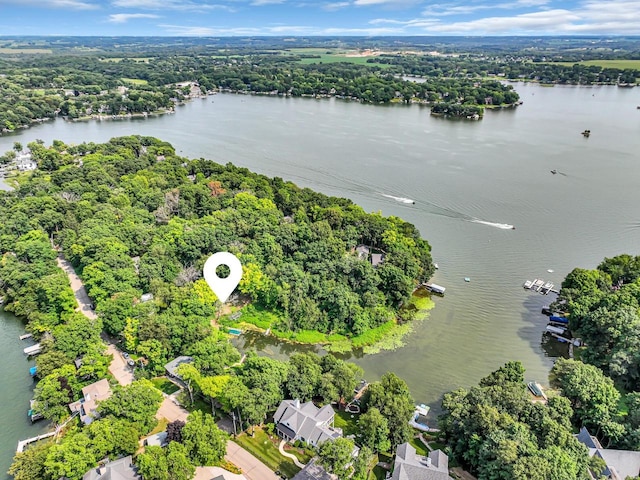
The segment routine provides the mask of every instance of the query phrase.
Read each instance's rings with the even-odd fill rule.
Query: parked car
[[[123,352],[122,354],[125,359],[129,359],[130,355],[126,352]]]
[[[135,364],[134,360],[130,359],[127,362],[127,363],[130,367],[134,367],[135,365]]]

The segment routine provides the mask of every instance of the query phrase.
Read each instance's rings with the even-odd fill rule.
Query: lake
[[[29,368],[36,363],[27,359],[22,350],[34,343],[29,340],[21,341],[18,337],[24,333],[24,323],[0,307],[0,351],[4,360],[0,364],[0,378],[2,378],[2,388],[0,388],[0,422],[3,434],[0,438],[0,478],[6,479],[12,478],[5,474],[9,467],[19,440],[36,435],[46,430],[46,422],[42,421],[32,424],[27,416],[29,401],[32,397],[35,384],[29,374]]]
[[[331,99],[318,100],[219,94],[178,108],[176,114],[150,118],[72,123],[58,120],[0,138],[0,153],[11,148],[15,140],[26,144],[39,137],[48,144],[55,138],[68,143],[103,142],[114,136],[137,134],[154,136],[171,142],[182,155],[233,163],[270,176],[278,176],[331,195],[348,197],[369,211],[399,216],[415,224],[432,246],[433,259],[440,267],[432,280],[447,289],[428,319],[418,324],[402,349],[352,359],[365,369],[366,378],[373,381],[391,369],[407,381],[416,401],[437,407],[443,393],[460,386],[470,386],[508,360],[521,360],[527,369],[527,379],[545,383],[558,345],[541,345],[545,323],[539,309],[554,299],[525,291],[521,283],[536,276],[558,284],[573,267],[593,268],[604,258],[623,253],[639,254],[640,237],[639,190],[640,112],[640,89],[609,87],[543,87],[531,84],[516,84],[524,104],[516,109],[487,111],[483,120],[475,122],[447,120],[430,116],[428,108],[412,105],[373,106]],[[239,346],[255,345],[268,354],[283,357],[298,348],[262,336],[242,335]],[[23,367],[7,372],[28,384]],[[25,406],[10,404],[20,416]],[[585,128],[592,131],[589,139],[580,134]],[[18,341],[0,348],[19,348]],[[402,203],[401,198],[412,199],[416,204]],[[6,435],[0,442],[16,443]]]

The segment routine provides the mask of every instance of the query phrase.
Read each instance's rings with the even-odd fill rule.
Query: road
[[[70,263],[60,253],[57,258],[57,265],[67,274],[78,305],[78,311],[90,319],[96,319],[97,315],[91,307],[92,303],[81,280]],[[109,367],[111,373],[121,385],[127,385],[133,382],[134,378],[132,370],[127,366],[126,362],[121,353],[114,344],[108,344],[106,355],[112,355],[113,359]]]
[[[241,447],[230,440],[227,443],[227,453],[224,458],[228,461],[239,467],[242,471],[242,474],[249,480],[280,480],[278,476],[264,464],[259,460]]]
[[[90,319],[96,319],[97,316],[91,307],[92,303],[81,280],[76,273],[72,265],[64,259],[63,255],[60,252],[57,258],[57,265],[67,273],[68,277],[78,305],[78,310]]]
[[[225,459],[240,468],[247,480],[279,480],[275,473],[251,454],[235,443],[228,441]],[[98,318],[91,306],[91,302],[81,280],[75,272],[72,265],[59,254],[57,261],[59,267],[64,270],[67,274],[78,305],[78,310],[88,318],[93,319]],[[107,354],[113,355],[113,359],[108,369],[121,385],[129,385],[134,379],[134,375],[120,352],[114,344],[108,344]],[[173,400],[172,396],[166,396],[163,401],[156,415],[157,418],[165,418],[170,422],[177,420],[187,421],[188,412]],[[203,471],[203,475],[207,472]]]

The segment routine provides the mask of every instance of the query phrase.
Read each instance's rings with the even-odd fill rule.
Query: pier
[[[23,351],[25,355],[30,356],[34,356],[40,353],[41,353],[42,349],[41,344],[39,343],[29,347],[25,348]]]
[[[553,293],[557,294],[560,292],[554,288],[554,284],[550,282],[545,282],[544,280],[536,278],[532,281],[528,280],[523,283],[523,288],[535,291],[541,294],[546,295],[549,293]]]
[[[31,333],[27,333],[22,335],[18,338],[21,340],[24,340],[30,338],[32,338],[32,334]]]
[[[51,437],[55,435],[56,435],[57,431],[55,431],[44,434],[24,440],[19,441],[18,444],[16,452],[19,453],[23,452],[25,448],[28,444],[33,443],[37,441]]]

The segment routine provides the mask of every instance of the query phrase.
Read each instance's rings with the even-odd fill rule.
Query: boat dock
[[[22,335],[18,338],[21,340],[24,340],[30,338],[32,338],[32,334],[31,333],[27,333]]]
[[[545,282],[544,280],[536,278],[532,281],[528,280],[523,283],[523,288],[535,291],[544,295],[546,295],[549,293],[554,293],[558,294],[560,292],[554,288],[554,284],[550,282]]]
[[[19,453],[23,452],[26,446],[31,443],[44,439],[51,437],[55,435],[56,435],[57,431],[52,431],[54,432],[51,432],[34,437],[28,438],[29,439],[19,441],[18,444],[16,452]]]
[[[42,349],[41,344],[39,343],[32,346],[26,348],[22,351],[28,356],[33,356],[38,354],[41,353]]]

